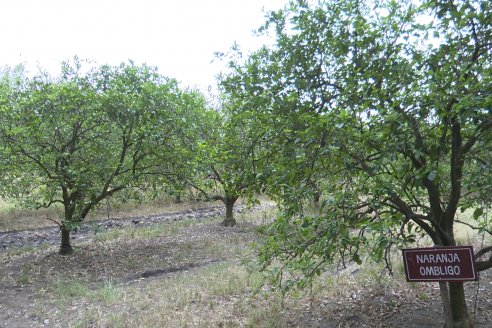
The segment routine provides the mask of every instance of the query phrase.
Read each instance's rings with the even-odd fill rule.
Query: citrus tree
[[[269,238],[259,254],[262,269],[271,272],[274,283],[286,289],[307,284],[330,263],[339,259],[361,263],[364,256],[383,261],[390,247],[408,245],[420,236],[428,236],[436,246],[452,246],[457,244],[455,233],[458,225],[465,224],[480,233],[490,233],[490,197],[492,189],[490,169],[492,153],[492,4],[488,1],[322,1],[292,1],[285,9],[271,13],[263,29],[271,31],[276,35],[276,46],[259,50],[243,63],[233,62],[231,75],[223,81],[226,90],[258,104],[257,112],[271,116],[278,143],[297,156],[284,156],[280,168],[289,174],[275,175],[269,181],[270,191],[283,202],[284,211],[269,230]],[[306,189],[306,184],[298,183],[305,179],[307,171],[298,165],[299,156],[316,156],[330,165],[317,165],[326,179],[322,215],[307,215],[282,186],[287,184],[290,189]],[[471,327],[462,282],[441,283],[441,296],[449,316],[447,326]],[[480,271],[492,268],[491,246],[476,252],[476,269]],[[469,221],[458,220],[459,211],[473,208],[473,214]],[[287,129],[293,119],[305,123],[299,129]],[[286,130],[294,136],[286,141]]]
[[[115,66],[102,66],[84,73],[80,62],[76,60],[71,63],[64,63],[60,75],[55,77],[44,72],[32,78],[23,77],[19,83],[2,83],[8,91],[1,104],[0,137],[9,154],[9,169],[6,173],[9,182],[4,194],[18,199],[25,205],[36,208],[58,206],[64,210],[61,218],[49,218],[60,226],[61,234],[60,254],[69,254],[73,252],[69,235],[101,201],[123,190],[137,186],[141,177],[155,172],[155,154],[166,149],[174,126],[172,122],[178,110],[170,99],[177,93],[177,83],[159,75],[155,69],[147,66],[137,66],[132,63]]]
[[[195,147],[192,152],[195,156],[188,172],[194,172],[194,177],[188,179],[189,183],[207,198],[222,201],[226,208],[226,213],[222,225],[227,226],[233,226],[237,223],[234,218],[234,205],[239,198],[244,196],[253,201],[260,185],[258,177],[261,170],[260,164],[261,160],[261,135],[256,133],[255,116],[251,116],[252,112],[247,110],[234,113],[230,104],[222,106],[220,110],[209,109],[201,112],[194,133],[196,140]]]

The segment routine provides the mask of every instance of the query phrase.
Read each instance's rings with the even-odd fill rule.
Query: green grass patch
[[[103,286],[93,292],[93,298],[105,304],[112,304],[116,302],[119,298],[121,295],[121,290],[113,281],[109,280],[103,284]]]
[[[70,299],[81,297],[87,297],[91,294],[91,290],[86,282],[71,280],[73,281],[61,280],[57,280],[53,285],[53,289],[58,300],[63,301]]]
[[[28,264],[25,264],[21,267],[17,281],[19,285],[26,285],[31,283],[31,276],[32,266]]]
[[[53,283],[52,287],[56,298],[58,301],[63,302],[79,298],[85,299],[91,302],[107,305],[116,302],[119,298],[121,294],[120,289],[112,280],[107,280],[100,284],[91,284],[90,282],[79,280],[58,280]]]

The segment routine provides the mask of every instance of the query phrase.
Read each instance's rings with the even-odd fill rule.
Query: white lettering
[[[460,275],[460,267],[458,266],[420,266],[419,271],[421,276],[455,276]]]
[[[432,264],[449,263],[455,263],[455,262],[459,263],[461,262],[459,257],[457,253],[450,253],[448,254],[418,254],[416,255],[416,259],[418,264],[424,264],[428,263]]]
[[[424,274],[422,275],[426,276],[430,275],[434,276],[435,275],[434,272],[434,268],[432,267],[424,267]]]

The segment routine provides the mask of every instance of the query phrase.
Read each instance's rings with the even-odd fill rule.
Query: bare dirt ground
[[[147,290],[163,280],[169,280],[184,272],[192,273],[223,263],[239,264],[247,252],[249,242],[259,239],[254,223],[240,223],[234,228],[225,228],[219,225],[221,212],[217,208],[150,217],[103,221],[97,223],[106,229],[135,229],[136,236],[98,241],[94,234],[94,226],[83,227],[75,236],[73,243],[77,250],[73,256],[58,256],[57,251],[58,234],[55,228],[12,232],[0,234],[0,327],[151,327],[153,321],[137,320],[139,311],[149,311],[148,306],[129,308],[128,304],[138,304],[136,300],[122,300],[129,295],[135,295],[135,290]],[[244,303],[246,299],[254,299],[251,289],[221,294],[204,302],[192,300],[184,304],[177,304],[170,316],[191,307],[194,315],[206,317],[219,313],[222,318],[210,318],[206,321],[172,321],[171,327],[211,326],[222,327],[443,327],[438,283],[411,284],[384,276],[362,274],[360,269],[349,268],[340,274],[345,277],[338,280],[340,273],[324,275],[332,282],[313,293],[286,299],[282,307],[267,305],[266,316],[248,317],[256,306],[260,308],[265,304]],[[117,298],[97,308],[101,316],[122,311],[129,312],[117,325],[109,321],[81,320],[91,301],[83,298],[63,298],[61,289],[77,287],[80,281],[90,290],[99,289],[109,282],[122,290]],[[469,309],[476,321],[476,327],[492,327],[492,275],[490,271],[482,273],[480,281],[466,284]],[[145,228],[185,218],[197,219],[200,224],[191,224],[162,232],[153,232],[146,236],[137,234]],[[28,242],[32,248],[24,252],[16,252]],[[250,304],[246,310],[237,310],[239,304]],[[223,308],[228,315],[216,312],[215,308]]]

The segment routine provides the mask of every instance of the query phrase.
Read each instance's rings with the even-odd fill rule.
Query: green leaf
[[[484,212],[482,208],[476,208],[473,214],[473,218],[476,220],[481,216],[485,213]]]
[[[353,261],[359,265],[363,264],[362,263],[362,260],[361,260],[359,255],[356,252],[352,257]]]

